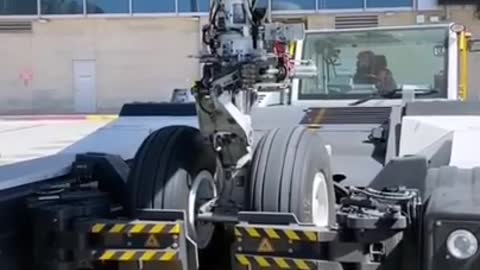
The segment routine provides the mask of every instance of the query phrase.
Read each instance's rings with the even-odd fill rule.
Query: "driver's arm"
[[[397,85],[395,80],[394,80],[392,72],[388,69],[383,69],[378,73],[377,77],[377,81],[376,85],[378,90],[382,93],[387,93],[397,89]]]

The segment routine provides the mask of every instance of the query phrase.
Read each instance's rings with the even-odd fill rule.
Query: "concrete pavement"
[[[87,115],[71,115],[61,116],[55,115],[53,116],[0,116],[0,165],[3,165],[37,158],[48,155],[54,154],[60,151],[95,131],[116,118],[116,116],[108,115]]]
[[[98,121],[106,121],[115,119],[119,116],[115,115],[80,115],[72,114],[70,115],[65,115],[3,115],[5,116],[0,115],[0,121],[39,121],[62,120],[77,120]]]

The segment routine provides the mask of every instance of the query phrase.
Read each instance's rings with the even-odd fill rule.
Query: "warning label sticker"
[[[155,248],[160,247],[160,245],[157,239],[154,235],[150,235],[146,241],[145,243],[145,247],[150,247]]]
[[[259,246],[258,251],[259,252],[273,252],[274,250],[271,244],[267,238],[263,238]]]

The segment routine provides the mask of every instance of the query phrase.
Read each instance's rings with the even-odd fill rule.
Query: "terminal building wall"
[[[180,0],[172,14],[167,7],[165,13],[159,6],[156,14],[132,14],[134,8],[148,8],[144,4],[126,5],[127,14],[121,14],[125,10],[104,4],[102,12],[113,13],[88,16],[89,12],[98,12],[99,8],[69,6],[60,11],[50,6],[39,8],[35,6],[36,13],[31,15],[33,8],[14,6],[15,11],[10,14],[7,8],[10,0],[0,0],[0,31],[0,114],[31,113],[117,113],[124,102],[141,101],[168,101],[174,88],[189,88],[200,75],[200,69],[197,59],[191,57],[201,49],[200,28],[206,21],[206,6],[202,0],[197,8],[185,7]],[[298,1],[297,10],[276,11],[273,16],[278,19],[289,18],[303,19],[309,29],[335,28],[335,17],[349,15],[378,15],[378,26],[411,24],[456,22],[466,24],[474,36],[480,36],[480,20],[476,17],[473,6],[458,6],[447,9],[432,6],[426,2],[415,1],[414,7],[384,7],[341,9],[319,9],[328,7],[329,0],[321,0],[312,7],[317,9],[312,12],[309,0]],[[480,55],[473,55],[470,59],[470,97],[476,99],[480,97],[475,88],[480,88],[480,77],[474,74],[480,67]],[[388,2],[404,6],[409,0],[388,0]],[[351,4],[356,2],[352,0],[334,0],[338,3]],[[381,0],[368,0],[381,6]],[[80,14],[59,15],[67,12]],[[424,15],[423,22],[418,15]],[[110,1],[98,1],[106,4]]]
[[[0,34],[0,57],[2,64],[0,68],[0,113],[68,113],[77,111],[81,112],[83,97],[78,96],[75,79],[74,66],[78,61],[87,61],[94,64],[94,85],[93,94],[97,112],[116,112],[123,103],[133,101],[163,101],[170,98],[171,89],[190,87],[199,74],[197,60],[187,57],[199,50],[199,40],[198,20],[186,18],[159,18],[155,19],[84,19],[52,20],[47,23],[33,23],[32,33]]]

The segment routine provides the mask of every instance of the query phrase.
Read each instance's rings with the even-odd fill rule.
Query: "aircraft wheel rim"
[[[312,200],[311,199],[312,205],[312,220],[315,225],[320,227],[324,227],[328,226],[329,222],[330,212],[329,214],[328,197],[328,191],[326,178],[324,173],[320,172],[317,172],[314,177],[313,183]]]
[[[217,191],[213,177],[208,171],[201,171],[195,178],[189,193],[187,214],[188,216],[189,233],[199,249],[203,249],[208,246],[213,236],[215,228],[213,223],[206,222],[200,222],[195,219],[199,211],[199,207],[204,203],[209,200],[217,197]]]

